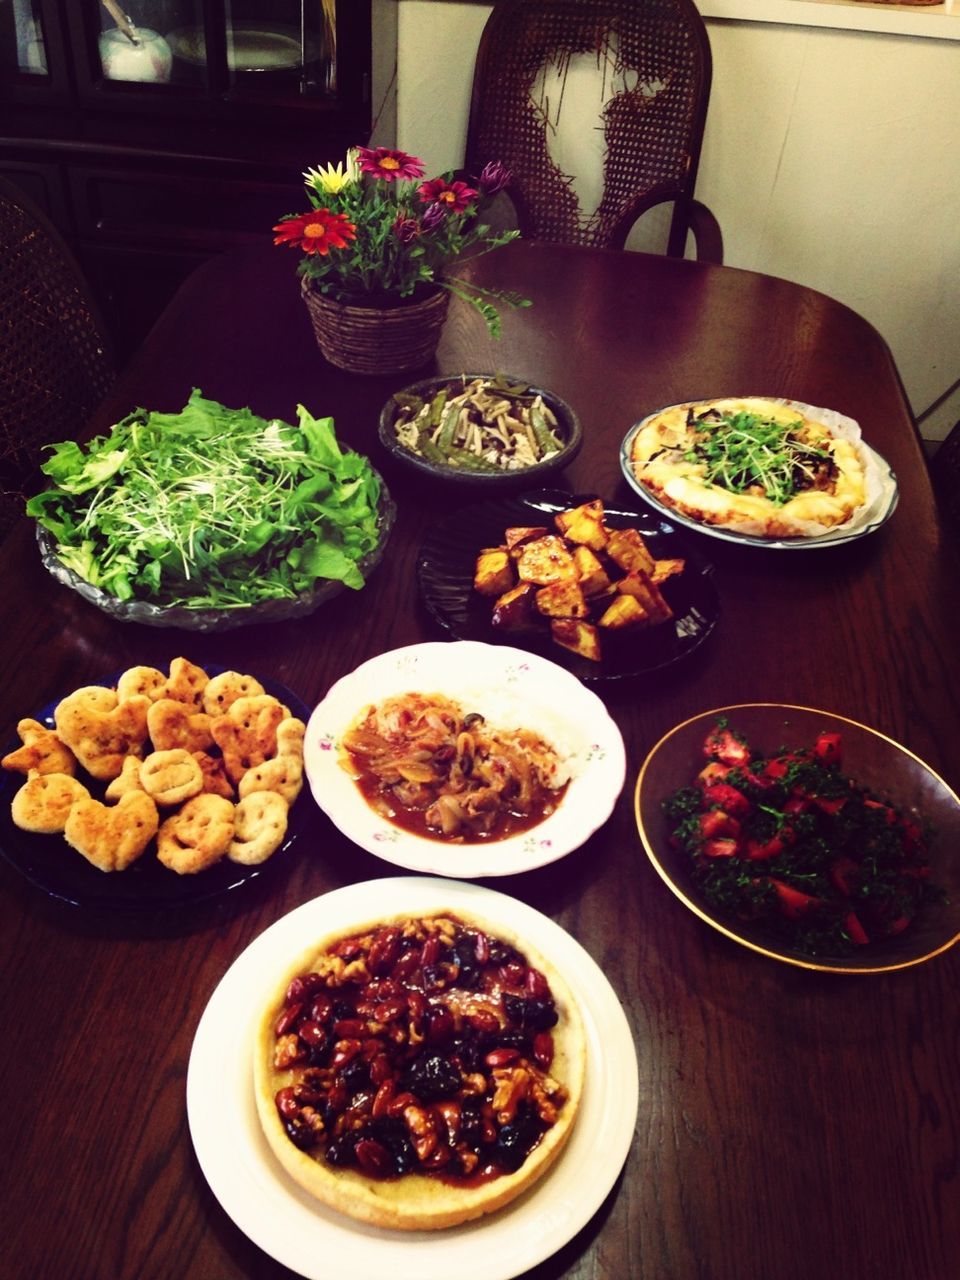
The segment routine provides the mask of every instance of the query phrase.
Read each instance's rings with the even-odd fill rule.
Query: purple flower
[[[479,178],[479,187],[482,194],[489,197],[494,195],[504,189],[509,183],[512,176],[501,161],[492,161],[484,166]]]
[[[421,230],[428,233],[437,230],[445,221],[447,214],[446,208],[441,203],[433,203],[427,207],[421,218]]]
[[[403,244],[409,244],[421,234],[421,227],[416,218],[405,216],[401,214],[394,220],[393,231],[398,240]]]

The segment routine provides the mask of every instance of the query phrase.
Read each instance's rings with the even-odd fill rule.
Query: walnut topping
[[[292,980],[276,1024],[274,1066],[293,1073],[293,1083],[276,1093],[276,1106],[291,1142],[334,1166],[353,1167],[372,1178],[395,1177],[414,1170],[456,1180],[480,1173],[491,1177],[518,1169],[559,1116],[567,1097],[563,1087],[547,1074],[554,1052],[552,1029],[559,1017],[546,979],[514,947],[447,916],[407,919],[340,940],[317,960],[314,970]]]

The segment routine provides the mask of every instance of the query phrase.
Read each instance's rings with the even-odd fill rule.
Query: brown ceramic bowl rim
[[[913,761],[960,810],[960,798],[939,774],[916,754],[882,732],[842,714],[804,705],[772,702],[753,702],[727,705],[698,713],[677,724],[661,737],[648,753],[639,771],[634,792],[634,811],[638,832],[649,861],[668,887],[696,916],[731,940],[768,958],[799,967],[820,972],[864,975],[890,972],[915,966],[947,951],[960,940],[960,931],[922,954],[909,954],[890,962],[856,965],[845,962],[845,958],[804,957],[798,953],[777,947],[739,931],[719,913],[715,914],[689,894],[658,855],[652,839],[644,824],[641,799],[645,780],[658,753],[668,741],[697,723],[707,723],[723,716],[734,721],[738,712],[762,709],[788,714],[798,713],[820,717],[841,725],[847,725],[887,744],[897,752]],[[678,779],[676,786],[686,785],[689,779]]]

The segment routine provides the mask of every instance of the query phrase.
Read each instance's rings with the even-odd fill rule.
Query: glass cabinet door
[[[336,95],[336,31],[335,0],[177,0],[101,0],[99,6],[99,71],[103,81],[132,81],[242,96],[261,94],[280,99],[303,95],[332,96]]]
[[[48,52],[39,0],[10,0],[0,6],[0,73],[6,79],[19,76],[46,77],[48,73]]]

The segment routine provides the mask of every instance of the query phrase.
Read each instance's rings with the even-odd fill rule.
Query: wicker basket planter
[[[447,314],[450,294],[441,288],[423,300],[387,308],[350,305],[333,300],[314,290],[306,277],[301,280],[302,295],[308,310],[318,344],[324,357],[336,367],[355,373],[371,375],[395,373],[422,368],[433,359]]]

